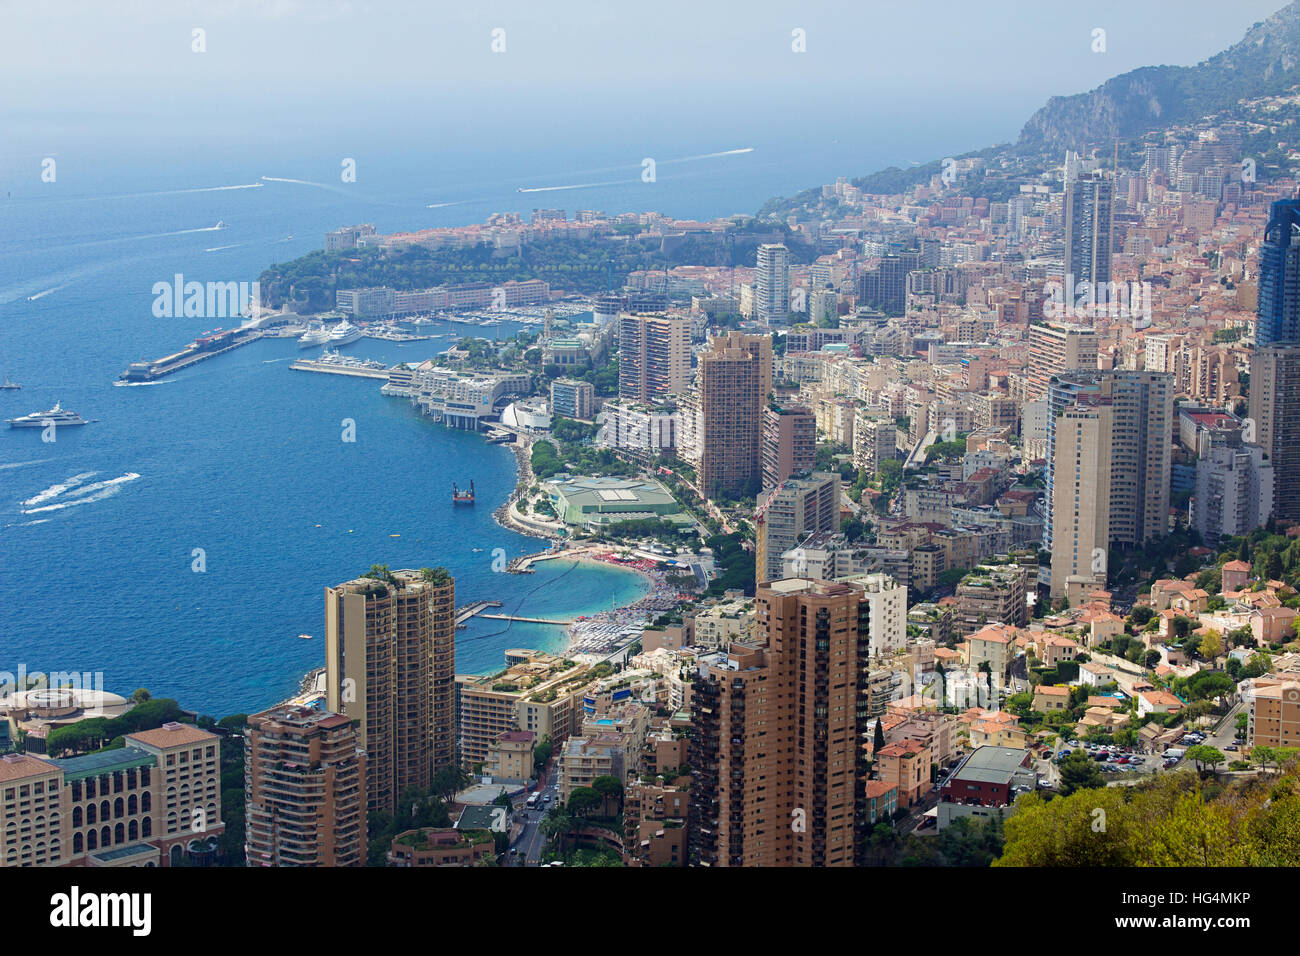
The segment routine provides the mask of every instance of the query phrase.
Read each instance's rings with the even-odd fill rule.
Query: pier
[[[202,361],[228,352],[264,337],[266,333],[260,329],[244,326],[237,329],[223,331],[219,334],[200,337],[183,350],[156,360],[132,363],[118,379],[129,382],[153,381],[174,373]]]
[[[300,359],[291,363],[290,368],[294,370],[298,370],[376,379],[388,380],[389,370],[385,368],[373,368],[362,365],[355,365]]]
[[[549,619],[501,614],[484,614],[479,615],[485,619],[502,620],[516,622],[545,624],[549,625],[564,626],[569,626],[576,622],[572,620],[567,620]]]
[[[533,565],[541,561],[553,559],[564,555],[564,551],[547,550],[513,559],[506,568],[507,573],[534,573]]]
[[[495,601],[482,600],[473,602],[456,610],[455,624],[459,628],[473,616],[477,615],[490,608],[499,608],[503,606],[501,602]]]

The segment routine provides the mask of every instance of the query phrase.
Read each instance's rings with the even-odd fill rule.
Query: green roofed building
[[[574,477],[543,483],[543,490],[548,494],[557,513],[566,524],[595,530],[621,521],[657,518],[690,527],[689,517],[681,513],[680,505],[664,485],[655,480],[605,477]]]

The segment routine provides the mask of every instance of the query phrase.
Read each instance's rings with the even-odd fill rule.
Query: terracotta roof
[[[55,765],[36,757],[23,754],[10,754],[0,759],[0,782],[7,782],[46,774],[58,770]]]
[[[210,740],[217,740],[216,735],[192,725],[175,722],[170,722],[157,729],[142,731],[126,735],[126,740],[161,748],[188,745]]]

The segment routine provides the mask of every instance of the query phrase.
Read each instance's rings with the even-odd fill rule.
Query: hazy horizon
[[[820,150],[838,143],[901,165],[1015,139],[1023,122],[1051,96],[1082,92],[1132,68],[1163,63],[1190,65],[1236,43],[1248,28],[1278,10],[1277,0],[1249,0],[1231,7],[1194,0],[1169,11],[1110,1],[1082,9],[1024,9],[1012,4],[906,6],[871,4],[853,8],[756,2],[741,15],[680,3],[656,4],[638,23],[624,11],[583,2],[542,9],[514,2],[443,10],[416,3],[298,2],[163,3],[125,0],[115,3],[72,2],[38,7],[7,2],[0,6],[0,81],[10,93],[0,108],[7,136],[0,148],[0,172],[7,186],[27,185],[40,158],[155,157],[168,163],[268,154],[322,157],[322,166],[337,168],[336,157],[416,151],[456,157],[557,142],[590,143],[593,163],[755,147],[754,161],[778,161],[791,150]],[[1092,30],[1106,30],[1106,52],[1092,52]],[[491,52],[495,28],[504,29],[505,53]],[[804,30],[805,53],[792,52],[795,29]],[[195,28],[204,29],[205,53],[193,52]],[[904,132],[908,145],[891,152],[891,139]],[[860,175],[872,169],[846,167],[841,175]]]

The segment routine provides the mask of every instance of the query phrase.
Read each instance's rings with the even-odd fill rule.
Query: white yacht
[[[6,420],[10,427],[35,427],[40,428],[52,423],[57,426],[81,425],[88,424],[80,415],[74,412],[62,409],[60,403],[56,403],[54,407],[48,411],[36,412],[18,418]]]
[[[331,330],[322,323],[312,323],[298,340],[299,346],[304,349],[327,344],[330,340]]]
[[[355,342],[363,336],[363,330],[359,327],[353,325],[345,318],[330,331],[327,341],[328,345],[336,347]]]

